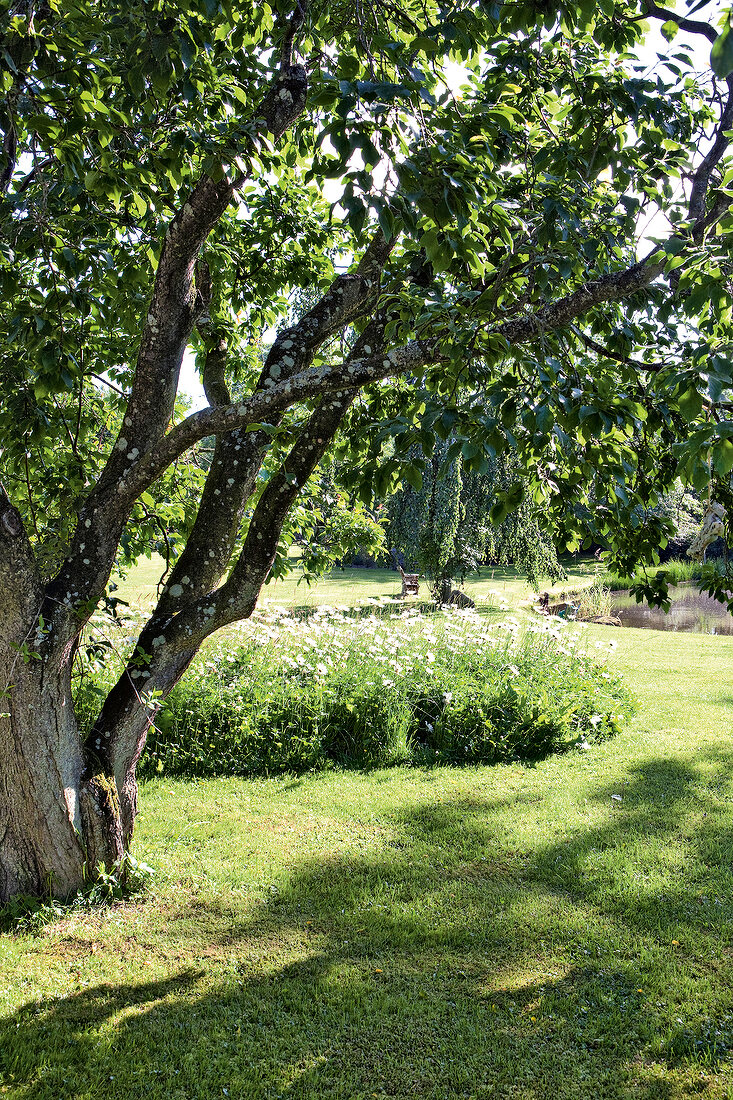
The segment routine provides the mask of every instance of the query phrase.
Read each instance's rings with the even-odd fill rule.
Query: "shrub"
[[[403,610],[358,616],[326,608],[300,620],[280,611],[261,614],[239,628],[236,644],[232,639],[208,650],[160,709],[139,768],[140,775],[214,776],[298,772],[334,765],[368,767],[399,762],[487,763],[513,759],[534,759],[579,742],[613,734],[633,712],[629,694],[618,679],[580,649],[569,628],[543,618],[522,631],[515,619],[492,625],[476,613],[447,609],[428,615]],[[93,689],[89,680],[81,695]]]

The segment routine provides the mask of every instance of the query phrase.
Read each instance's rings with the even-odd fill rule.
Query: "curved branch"
[[[702,22],[681,17],[673,11],[661,7],[650,0],[646,0],[644,15],[659,19],[664,22],[675,22],[681,30],[694,34],[705,36],[712,44],[717,40],[718,34],[710,25]]]
[[[174,428],[148,455],[132,464],[120,488],[124,502],[131,493],[134,499],[158,477],[177,458],[202,438],[258,424],[296,403],[330,395],[339,396],[340,391],[360,388],[389,377],[418,371],[424,367],[448,359],[439,338],[418,340],[376,355],[368,344],[362,356],[334,366],[310,367],[284,380],[270,384],[236,405],[205,409],[191,415]],[[571,294],[532,313],[506,322],[481,333],[484,339],[502,339],[508,347],[535,339],[542,333],[562,328],[594,307],[606,302],[622,300],[650,285],[664,271],[664,260],[653,263],[647,259],[584,284]]]
[[[56,637],[70,639],[78,629],[78,618],[67,610],[98,599],[113,565],[120,536],[134,499],[124,487],[129,466],[161,440],[172,415],[182,359],[201,304],[194,285],[195,266],[201,248],[243,182],[245,177],[230,178],[224,173],[218,181],[204,174],[169,225],[157,269],[151,302],[144,322],[132,389],[118,438],[101,475],[82,508],[69,555],[48,589],[48,609],[53,608],[58,628]],[[292,65],[277,76],[258,109],[258,118],[250,125],[248,142],[253,146],[259,133],[268,132],[277,138],[301,115],[306,105],[307,73],[301,65]]]
[[[711,173],[730,146],[730,133],[733,126],[733,75],[727,78],[728,96],[717,126],[714,140],[710,149],[694,173],[689,205],[689,217],[694,224],[693,237],[698,240],[701,224],[705,216],[705,206]]]
[[[345,413],[358,391],[352,390],[337,401],[323,401],[303,429],[281,469],[268,483],[254,510],[243,549],[232,576],[218,592],[202,594],[200,588],[187,587],[184,596],[188,601],[176,615],[171,609],[167,619],[162,616],[163,601],[141,633],[135,650],[149,655],[144,668],[133,662],[125,671],[108,696],[88,739],[87,750],[100,759],[113,771],[120,787],[128,781],[130,770],[141,750],[155,707],[141,694],[152,689],[166,694],[188,666],[201,641],[225,621],[230,622],[250,614],[271,568],[285,517],[305,481],[327,449]],[[353,350],[359,355],[365,342],[377,343],[376,322],[371,322]]]

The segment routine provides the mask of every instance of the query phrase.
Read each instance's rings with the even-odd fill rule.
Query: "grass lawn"
[[[353,606],[370,598],[396,596],[401,592],[401,580],[398,573],[390,569],[359,569],[349,568],[332,570],[317,583],[309,586],[301,580],[297,570],[284,580],[271,582],[263,588],[260,604],[270,603],[278,606],[291,608],[312,607],[325,604],[343,607]],[[484,566],[480,572],[466,577],[465,590],[478,604],[497,604],[504,601],[514,606],[532,601],[534,594],[522,574],[512,567]],[[165,560],[154,553],[150,559],[142,559],[125,579],[117,578],[118,590],[115,594],[137,607],[152,607],[158,583],[165,570]],[[564,563],[569,580],[552,588],[553,595],[591,585],[597,571],[602,571],[593,558],[581,558]],[[430,599],[427,583],[421,580],[420,598]]]
[[[635,725],[605,744],[529,766],[405,769],[262,780],[154,781],[143,787],[135,852],[159,869],[152,894],[106,911],[71,916],[33,935],[0,935],[0,1095],[26,1100],[62,1097],[273,1100],[512,1098],[642,1098],[733,1098],[733,639],[588,627],[589,645],[619,642],[609,662],[623,671],[641,701]],[[514,603],[520,582],[507,577]]]

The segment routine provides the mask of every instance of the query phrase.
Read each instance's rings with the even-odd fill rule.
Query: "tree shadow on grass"
[[[731,755],[722,751],[701,770],[664,758],[632,768],[617,805],[614,786],[599,788],[591,799],[609,806],[606,818],[565,839],[520,847],[498,833],[499,812],[518,799],[465,798],[418,806],[393,819],[389,850],[301,862],[258,912],[244,916],[233,899],[228,911],[219,898],[182,903],[179,924],[167,914],[172,934],[196,944],[196,925],[208,927],[207,942],[218,946],[217,965],[177,972],[161,982],[94,987],[61,999],[29,1004],[0,1022],[0,1082],[24,1100],[118,1095],[183,1100],[229,1096],[241,1100],[359,1100],[376,1096],[441,1098],[631,1098],[674,1100],[706,1086],[706,1097],[725,1096],[725,1070],[733,1043],[732,974],[723,938],[733,919],[732,834],[713,821],[715,807],[730,794]],[[684,865],[680,876],[654,873],[665,847]]]

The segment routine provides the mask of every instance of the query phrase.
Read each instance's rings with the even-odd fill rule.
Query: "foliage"
[[[405,234],[398,266],[418,277],[406,286],[390,279],[399,335],[434,333],[452,341],[469,392],[490,373],[484,408],[467,416],[445,396],[455,388],[454,367],[442,368],[416,400],[408,387],[399,403],[409,415],[395,425],[398,450],[379,477],[393,476],[409,458],[415,411],[423,405],[419,430],[429,436],[450,416],[469,436],[476,468],[493,451],[520,448],[525,464],[558,465],[553,485],[543,476],[541,496],[571,540],[590,517],[565,505],[603,467],[625,491],[645,496],[648,484],[667,474],[671,436],[677,432],[676,471],[703,484],[702,464],[712,458],[714,477],[725,474],[729,447],[727,422],[701,424],[704,402],[717,401],[727,387],[725,222],[685,252],[683,231],[659,247],[662,266],[679,291],[672,311],[653,290],[647,309],[626,318],[615,306],[588,322],[622,347],[656,344],[668,355],[664,369],[612,396],[619,363],[578,353],[577,336],[543,333],[542,370],[526,391],[523,351],[482,339],[482,328],[561,288],[620,269],[633,255],[635,221],[656,205],[666,208],[673,225],[684,225],[685,213],[669,182],[687,170],[687,146],[712,114],[701,81],[685,76],[683,54],[654,79],[631,56],[643,31],[632,4],[562,5],[541,14],[512,5],[455,5],[449,20],[438,6],[379,12],[369,31],[340,6],[311,4],[299,47],[311,66],[309,113],[276,150],[249,141],[248,119],[268,71],[267,48],[285,34],[287,6],[239,4],[220,10],[201,0],[171,18],[162,5],[114,4],[103,22],[93,6],[78,5],[60,21],[54,1],[36,11],[4,5],[7,160],[3,294],[13,305],[4,323],[2,436],[5,474],[40,546],[64,548],[84,493],[105,460],[99,430],[112,413],[102,389],[111,384],[118,417],[132,377],[131,356],[160,252],[159,225],[174,213],[192,180],[230,160],[256,175],[239,192],[240,209],[219,225],[208,247],[217,330],[226,334],[233,378],[250,382],[259,365],[250,352],[265,328],[289,317],[292,292],[308,296],[332,278],[335,257],[352,252],[375,219],[388,236]],[[686,364],[674,350],[678,316],[691,329],[714,314],[707,336],[695,335]],[[445,95],[441,67],[448,52],[464,66],[461,95]],[[374,193],[374,172],[390,163],[400,180],[394,201]],[[344,220],[330,216],[320,190],[326,179],[339,180]],[[601,494],[596,530],[620,518],[626,501]],[[433,137],[425,146],[411,144],[410,129],[416,114]],[[201,328],[190,335],[203,370],[208,340]],[[726,29],[713,51],[718,75],[730,37]],[[710,362],[709,394],[700,391],[698,363]],[[635,458],[623,439],[630,427],[643,442]],[[160,517],[167,528],[187,526],[174,512]],[[724,195],[726,167],[713,165]],[[322,48],[336,34],[336,55]],[[130,517],[133,532],[145,516]],[[634,142],[624,136],[633,119]]]
[[[448,446],[444,441],[438,441],[431,456],[425,457],[419,448],[413,448],[410,467],[412,484],[407,484],[392,496],[387,504],[388,520],[387,541],[403,560],[407,572],[423,572],[427,578],[434,597],[439,603],[445,599],[445,588],[455,573],[456,544],[460,522],[462,481],[460,456],[446,462]]]
[[[79,913],[108,906],[112,903],[129,899],[148,890],[154,876],[154,870],[147,864],[138,860],[129,853],[125,853],[119,865],[109,870],[103,866],[90,871],[86,885],[72,897],[60,901],[53,898],[50,893],[44,898],[21,895],[16,895],[0,909],[0,932],[9,932],[38,934],[49,924]]]
[[[474,572],[486,561],[515,565],[524,570],[531,585],[536,589],[544,576],[554,582],[565,577],[551,540],[541,529],[537,509],[526,494],[527,483],[521,477],[516,461],[504,455],[487,462],[484,472],[463,468],[463,451],[449,458],[455,442],[449,437],[446,441],[438,440],[431,456],[427,459],[418,446],[411,451],[412,469],[420,471],[419,477],[412,475],[414,484],[405,484],[389,498],[387,509],[387,542],[403,556],[408,571],[421,571],[428,577],[435,600],[447,601],[452,578],[457,577],[463,582],[467,574]],[[516,499],[512,508],[506,503],[506,495],[513,492]],[[472,444],[465,444],[466,453],[470,458],[474,449]]]
[[[609,618],[612,614],[611,588],[606,585],[605,578],[598,576],[594,580],[591,586],[580,591],[577,596],[577,618],[582,621],[598,618]]]
[[[355,617],[324,607],[303,621],[277,611],[257,616],[243,632],[244,640],[205,652],[190,679],[176,688],[158,713],[140,768],[143,775],[240,775],[300,772],[332,763],[371,767],[393,762],[492,762],[511,759],[533,759],[577,742],[614,733],[631,714],[630,698],[618,679],[576,648],[577,640],[541,622],[524,633],[514,620],[491,626],[478,615],[448,611],[426,617],[415,613]],[[88,707],[93,681],[85,681],[79,697],[80,708]]]
[[[731,266],[733,91],[671,43],[652,69],[637,56],[650,26],[642,14],[714,40],[713,71],[727,73],[730,40],[727,13],[721,32],[637,0],[555,5],[426,0],[367,5],[319,0],[192,0],[174,12],[163,0],[78,1],[0,0],[0,132],[0,394],[0,664],[11,704],[0,718],[0,897],[25,887],[40,893],[49,857],[60,881],[78,882],[90,844],[109,868],[131,836],[137,806],[135,772],[151,717],[210,635],[250,616],[266,578],[285,560],[280,539],[310,507],[304,489],[339,433],[348,467],[343,505],[384,497],[399,480],[419,482],[416,446],[428,457],[448,443],[440,468],[484,476],[498,458],[516,473],[494,502],[492,520],[504,519],[528,497],[557,546],[603,545],[617,571],[658,559],[672,525],[652,507],[678,480],[733,507]],[[169,576],[83,742],[74,724],[69,686],[76,641],[103,597],[121,548],[131,558],[161,527],[176,553]],[[422,540],[434,578],[444,573],[457,515],[453,487]],[[175,403],[185,355],[195,356],[210,406],[180,419]],[[102,821],[89,777],[104,774],[110,804]],[[646,247],[643,227],[659,212],[664,235]],[[37,790],[55,823],[38,831]],[[353,528],[338,508],[339,539],[353,540]],[[705,581],[719,599],[732,599],[723,580]],[[74,807],[94,805],[81,834]],[[643,592],[664,603],[664,577]],[[299,291],[309,307],[293,318]]]
[[[344,492],[339,486],[332,462],[324,462],[314,475],[306,488],[301,505],[291,513],[285,526],[280,546],[280,553],[273,567],[273,576],[281,576],[288,572],[293,562],[287,555],[288,543],[297,542],[300,553],[299,559],[304,579],[309,581],[319,577],[334,564],[349,561],[360,553],[378,558],[384,551],[385,537],[383,528],[363,502]]]

